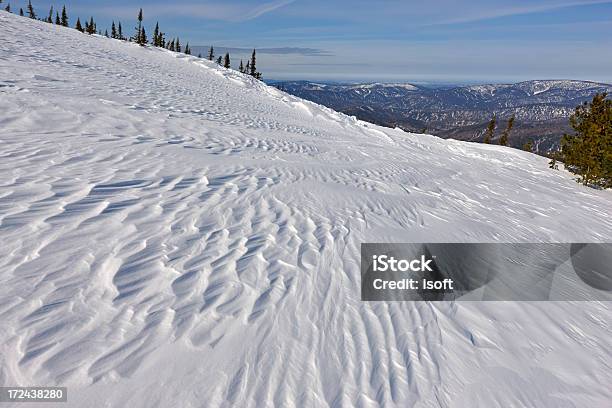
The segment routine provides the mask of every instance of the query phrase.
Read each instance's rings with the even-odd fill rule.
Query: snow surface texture
[[[377,127],[291,96],[237,73],[189,56],[93,36],[0,12],[0,375],[0,385],[68,385],[70,406],[191,407],[445,406],[609,407],[612,399],[612,314],[608,303],[368,303],[359,301],[359,247],[362,242],[451,241],[487,242],[610,241],[612,237],[612,192],[589,189],[575,183],[569,173],[547,169],[547,159],[508,148],[460,142]]]

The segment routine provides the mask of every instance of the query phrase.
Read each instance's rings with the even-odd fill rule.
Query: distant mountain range
[[[499,118],[495,139],[500,136],[508,118],[515,114],[516,121],[510,140],[512,146],[519,147],[529,140],[533,141],[536,150],[542,154],[557,146],[563,133],[571,131],[568,120],[577,105],[592,98],[596,92],[606,92],[612,95],[612,85],[585,81],[567,80],[534,80],[512,84],[499,84],[436,88],[410,84],[369,83],[365,84],[339,84],[298,81],[272,82],[274,86],[289,93],[373,123],[391,127],[400,127],[406,130],[419,132],[423,131],[446,138],[474,141],[481,141],[488,122],[494,113]]]

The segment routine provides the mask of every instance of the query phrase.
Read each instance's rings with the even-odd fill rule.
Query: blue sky
[[[450,0],[414,1],[384,0],[374,1],[352,0],[285,0],[251,1],[244,0],[184,1],[100,1],[65,1],[73,25],[77,15],[83,17],[94,15],[99,27],[110,26],[110,19],[121,20],[124,27],[133,27],[138,8],[143,7],[149,34],[157,20],[164,31],[193,45],[231,47],[234,62],[247,56],[244,50],[256,47],[260,49],[259,66],[267,79],[301,79],[357,81],[468,82],[505,82],[532,79],[566,78],[612,82],[612,1],[582,0],[486,0],[454,1]],[[63,2],[33,0],[38,12],[46,13],[51,4],[62,7]],[[4,0],[10,2],[14,10],[28,2]]]

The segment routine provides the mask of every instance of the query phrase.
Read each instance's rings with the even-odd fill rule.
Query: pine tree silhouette
[[[513,127],[515,116],[513,115],[508,121],[507,127],[506,128],[502,134],[502,135],[500,139],[499,144],[503,146],[507,146],[510,133]]]
[[[253,50],[250,62],[250,70],[249,74],[254,77],[256,77],[256,72],[257,74],[256,67],[256,52],[254,48]]]
[[[116,39],[117,37],[117,32],[115,24],[113,19],[111,27],[111,38]]]
[[[34,19],[36,19],[36,15],[33,7],[31,3],[31,0],[28,0],[28,7],[27,5],[28,14],[29,18]]]
[[[53,6],[51,6],[50,9],[48,16],[46,20],[46,22],[51,23],[53,22]]]
[[[96,25],[94,21],[93,17],[90,17],[89,23],[86,22],[86,32],[91,35],[96,33],[97,32]]]
[[[496,115],[494,114],[487,127],[484,138],[483,143],[490,144],[493,137],[496,126]]]
[[[55,24],[57,25],[61,25],[61,22],[60,17],[58,12],[56,10]]]
[[[142,27],[141,32],[139,44],[143,46],[147,44],[148,42],[147,35],[146,37],[146,32],[144,27]]]
[[[61,25],[65,27],[67,27],[69,26],[69,22],[65,6],[63,6],[61,18]]]
[[[10,13],[11,12],[10,3],[6,5],[5,11],[6,11]]]
[[[244,73],[244,69],[245,71],[244,67],[242,59],[241,58],[239,68],[239,72]]]
[[[81,32],[84,32],[84,30],[81,24],[80,19],[81,18],[77,18],[77,21],[75,25],[75,29]]]
[[[223,57],[219,56],[216,62],[217,62],[218,65],[222,65],[222,58]]]
[[[175,44],[175,51],[177,52],[181,52],[181,47],[179,38],[177,36]]]
[[[142,28],[143,15],[142,8],[140,8],[139,11],[137,18],[138,24],[135,35],[133,38],[135,42],[141,45],[144,45],[144,42],[142,40],[142,34],[143,26]]]
[[[20,7],[19,14],[19,15],[23,17],[24,15],[23,9],[21,8]]]
[[[156,24],[153,35],[153,45],[156,46],[160,46],[159,35],[159,25],[157,21]]]
[[[209,51],[208,58],[211,62],[212,61],[214,60],[214,50],[213,46],[211,46]]]
[[[125,39],[122,32],[122,26],[120,20],[118,23],[118,39],[123,40]]]
[[[186,44],[185,48],[184,53],[188,55],[191,55],[191,49],[189,47],[189,43],[186,43]]]
[[[230,59],[230,54],[227,52],[225,55],[224,60],[224,64],[222,65],[226,68],[231,68]]]

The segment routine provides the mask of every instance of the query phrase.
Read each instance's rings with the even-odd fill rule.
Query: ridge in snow
[[[588,189],[575,183],[569,173],[548,169],[546,159],[510,148],[464,143],[374,126],[288,95],[251,78],[194,57],[99,37],[0,12],[3,41],[0,50],[0,367],[0,386],[63,385],[69,388],[68,406],[362,406],[606,406],[611,399],[610,305],[605,303],[458,303],[360,302],[359,297],[359,249],[361,242],[486,242],[609,241],[612,236],[611,192]]]

